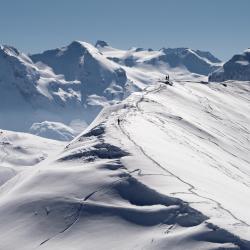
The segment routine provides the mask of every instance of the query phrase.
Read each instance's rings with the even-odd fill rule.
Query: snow
[[[184,48],[156,50],[139,48],[132,48],[128,50],[121,50],[112,47],[104,41],[97,41],[96,46],[80,41],[74,41],[67,46],[60,48],[46,51],[40,54],[27,56],[16,49],[5,45],[0,47],[0,65],[1,69],[0,76],[0,128],[28,133],[33,123],[42,123],[46,121],[56,122],[75,129],[70,125],[76,120],[80,122],[80,128],[90,124],[102,108],[119,102],[135,91],[141,90],[153,82],[162,80],[166,74],[170,74],[172,80],[207,80],[206,74],[218,66],[218,59],[208,52],[198,51]],[[80,131],[74,131],[75,135]],[[51,134],[53,139],[55,134]]]
[[[95,47],[89,43],[74,41],[70,45],[29,57],[10,46],[0,46],[0,127],[14,130],[27,131],[40,136],[4,130],[0,130],[0,249],[15,250],[25,245],[25,250],[38,249],[129,249],[250,249],[250,199],[249,142],[250,84],[248,80],[248,51],[236,56],[221,67],[218,59],[208,52],[183,48],[154,50],[138,48],[119,50],[102,41],[98,41]],[[207,74],[214,69],[218,69],[208,77],[221,82],[230,70],[230,80],[225,83],[207,83]],[[172,86],[161,83],[166,74],[170,75]],[[56,139],[61,141],[46,139],[38,136]]]
[[[209,81],[219,82],[232,80],[239,81],[250,81],[250,50],[248,49],[243,52],[243,53],[238,55],[234,55],[230,60],[226,62],[217,70],[209,75]]]
[[[134,93],[122,102],[105,108],[85,131],[75,138],[66,146],[64,151],[12,177],[10,172],[6,172],[7,180],[0,190],[0,230],[1,236],[0,249],[15,249],[22,244],[27,250],[36,248],[47,249],[158,249],[250,249],[249,187],[250,183],[249,158],[249,115],[250,84],[241,82],[228,82],[227,87],[220,84],[210,84],[180,80],[170,86],[154,82],[142,91]],[[7,164],[3,158],[2,165]],[[118,117],[121,121],[118,126]]]
[[[44,121],[44,122],[39,123],[35,123],[31,126],[30,131],[33,134],[47,138],[54,139],[54,140],[69,141],[73,139],[76,135],[76,132],[71,128],[61,123],[57,122]]]
[[[250,48],[249,48],[245,50],[244,53],[250,53]]]
[[[241,62],[240,60],[235,62],[236,63],[237,63],[243,66],[246,66],[250,64],[250,62],[242,60]]]
[[[80,93],[80,86],[79,81],[66,81],[62,75],[56,75],[51,68],[46,65],[40,63],[34,64],[30,58],[13,48],[6,46],[1,46],[0,53],[0,65],[1,69],[0,74],[0,127],[5,129],[28,132],[33,123],[37,122],[41,122],[52,119],[53,122],[61,122],[69,125],[74,120],[81,119],[83,112],[81,101],[79,97]]]
[[[29,134],[13,132],[12,131],[0,130],[0,187],[4,185],[7,181],[13,178],[24,170],[36,165],[48,158],[48,156],[51,156],[55,154],[60,150],[63,150],[65,144],[57,141],[45,139]]]

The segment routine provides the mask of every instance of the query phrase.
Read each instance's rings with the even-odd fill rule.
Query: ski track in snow
[[[96,140],[94,146],[88,146],[88,142],[87,138],[85,143],[74,146],[75,140],[68,145],[69,154],[66,150],[66,154],[57,160],[61,163],[78,159],[92,157],[96,156],[95,160],[105,159],[109,159],[111,164],[120,164],[121,166],[117,168],[121,170],[120,175],[113,175],[112,180],[102,185],[97,186],[83,195],[79,195],[65,194],[64,199],[69,199],[74,205],[74,214],[66,214],[65,220],[71,220],[63,224],[67,224],[59,227],[57,232],[53,232],[48,235],[49,236],[38,243],[37,247],[43,247],[46,249],[52,249],[53,245],[56,244],[79,228],[85,216],[85,213],[91,211],[91,208],[97,209],[102,209],[102,205],[105,211],[117,211],[114,216],[119,214],[120,209],[129,209],[125,206],[111,205],[110,207],[104,202],[98,200],[98,195],[102,196],[107,194],[117,187],[118,184],[135,179],[138,183],[142,183],[135,176],[142,177],[147,176],[172,177],[188,188],[181,191],[171,192],[170,195],[181,194],[193,195],[202,199],[185,203],[185,199],[174,198],[179,200],[175,205],[180,207],[175,210],[181,213],[189,213],[189,204],[191,209],[193,204],[204,204],[208,206],[213,204],[220,211],[227,214],[235,220],[235,226],[250,227],[247,222],[239,218],[232,212],[215,199],[199,194],[199,188],[172,172],[164,165],[155,159],[140,143],[140,141],[134,140],[126,126],[131,123],[130,116],[141,116],[146,120],[164,131],[164,121],[160,116],[154,115],[159,120],[150,119],[149,114],[142,109],[141,104],[144,102],[155,101],[147,97],[148,95],[160,92],[174,87],[161,84],[155,87],[151,86],[145,89],[143,93],[137,94],[136,99],[132,99],[133,103],[127,103],[124,107],[125,109],[117,112],[111,119],[115,120],[111,124],[119,134],[109,135],[115,140],[116,144],[109,143],[104,136],[93,133],[92,137]],[[121,163],[121,159],[125,154],[114,152],[114,155],[107,155],[103,157],[101,149],[106,148],[110,148],[115,147],[119,150],[127,150],[128,154],[139,151],[147,161],[151,162],[155,167],[156,171],[151,170],[146,173],[140,168],[127,168]],[[249,249],[249,242],[242,240],[236,235],[226,231],[216,234],[217,225],[207,221],[208,217],[204,214],[201,215],[205,217],[198,223],[205,224],[207,228],[215,231],[214,235],[206,241],[206,237],[202,238],[204,242],[213,243],[231,243],[245,250]],[[168,219],[167,215],[165,219],[156,225],[163,228],[164,234],[169,235],[173,232],[178,231],[178,223],[170,224],[167,223]],[[230,171],[226,172],[226,168],[222,169],[218,162],[214,167],[231,178],[239,181],[249,188],[249,184],[240,179],[240,176],[232,176]],[[198,132],[195,136],[202,140],[206,140],[228,153],[234,155],[230,151],[220,147],[216,142],[209,134],[205,134],[210,139],[204,138]],[[182,118],[166,112],[165,116],[168,122],[174,124]],[[166,204],[155,201],[148,206],[158,205],[162,205],[171,210],[171,205]],[[125,201],[138,207],[146,204],[134,203],[127,197],[122,197]],[[216,162],[216,159],[207,153],[203,152],[202,147],[199,152],[212,160]],[[199,99],[203,106],[211,109],[214,107],[205,104],[206,100]],[[2,145],[3,150],[6,154],[0,160],[2,163],[9,155]],[[232,165],[232,167],[249,176],[250,175],[238,167]],[[129,141],[132,146],[130,150],[124,140]],[[227,237],[220,239],[220,233],[226,233]],[[116,118],[121,118],[121,123],[117,125]],[[199,210],[193,209],[197,212],[196,216],[201,216]],[[45,203],[39,208],[44,209]],[[164,197],[172,198],[171,196],[164,195]],[[154,241],[154,236],[152,236],[152,244]],[[162,171],[157,173],[157,168]],[[207,132],[201,129],[199,132]],[[116,146],[118,141],[119,147]],[[81,143],[81,135],[79,140]],[[146,186],[143,182],[146,188],[151,188]],[[219,226],[219,230],[223,230]],[[79,163],[84,166],[84,163]],[[81,149],[85,144],[86,146]],[[88,138],[87,134],[84,134]],[[245,160],[243,156],[242,160]]]
[[[164,167],[151,156],[135,141],[132,138],[126,129],[124,125],[129,121],[126,119],[128,115],[135,112],[135,110],[130,108],[128,112],[124,115],[120,116],[121,124],[115,126],[119,128],[120,130],[133,145],[148,159],[156,166],[168,174],[159,174],[155,173],[149,174],[143,174],[142,169],[136,169],[128,172],[129,176],[122,177],[114,181],[107,186],[101,186],[96,190],[90,193],[83,198],[79,200],[79,207],[76,213],[75,219],[65,228],[58,233],[40,243],[41,246],[53,239],[71,229],[79,220],[81,216],[81,212],[84,210],[85,202],[98,193],[109,189],[118,182],[120,182],[125,179],[132,178],[131,174],[135,173],[139,176],[154,175],[167,176],[171,176],[175,178],[184,184],[188,186],[188,192],[178,192],[181,193],[188,194],[192,194],[198,197],[206,200],[210,202],[214,203],[217,208],[226,212],[240,224],[249,227],[250,225],[244,221],[238,218],[231,211],[226,208],[222,206],[222,204],[214,199],[204,196],[200,195],[197,190],[194,186],[173,173]],[[140,107],[140,103],[144,101],[147,95],[151,93],[158,92],[167,86],[161,85],[151,90],[146,90],[144,94],[135,102],[133,106],[136,107],[136,111],[138,111],[144,116],[143,110]],[[167,235],[175,226],[175,224],[168,226],[165,232]],[[192,202],[194,203],[206,203],[206,201],[201,201],[199,202]],[[122,142],[117,138],[115,139],[119,140],[122,145]],[[211,223],[210,226],[215,227]],[[204,137],[200,139],[205,139]],[[105,141],[101,140],[103,143]],[[193,204],[191,202],[188,204]]]
[[[164,171],[173,176],[180,181],[185,184],[189,187],[188,190],[190,193],[195,195],[201,198],[211,201],[217,205],[217,207],[225,211],[229,214],[236,220],[240,223],[246,226],[250,227],[250,225],[242,220],[241,220],[235,216],[232,212],[224,207],[217,201],[208,197],[203,196],[199,195],[195,187],[189,183],[185,181],[168,170],[164,167],[162,166],[148,154],[145,151],[140,145],[133,140],[127,131],[126,132],[125,126],[120,126],[122,133],[142,152],[145,156],[146,157],[152,161],[153,163]],[[142,94],[142,96],[135,104],[136,107],[138,111],[140,111],[143,116],[143,111],[140,109],[139,104],[143,101],[145,96],[151,93],[160,91],[161,89],[166,87],[167,86],[160,85],[160,87],[158,87],[155,89],[147,91],[146,89],[145,94]],[[126,115],[122,117],[122,121],[126,121],[126,117],[128,113]]]

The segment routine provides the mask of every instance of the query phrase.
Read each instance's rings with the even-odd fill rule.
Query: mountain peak
[[[97,40],[96,45],[95,43],[95,47],[98,47],[96,48],[101,47],[106,47],[110,45],[106,42],[102,40]]]
[[[76,41],[71,42],[67,47],[66,45],[66,48],[71,49],[79,49],[77,50],[81,49],[80,50],[84,48],[85,48],[84,43],[80,41],[74,40]]]
[[[14,56],[19,56],[21,53],[15,48],[11,46],[7,45],[0,45],[0,51],[6,54]]]

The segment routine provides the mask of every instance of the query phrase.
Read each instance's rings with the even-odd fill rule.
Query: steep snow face
[[[230,80],[246,81],[250,81],[250,49],[248,49],[243,52],[243,54],[235,55],[227,62],[221,67],[220,68],[209,75],[209,81],[220,82]]]
[[[58,121],[68,123],[74,119],[80,119],[83,113],[80,96],[80,83],[76,81],[66,81],[62,75],[57,75],[47,66],[40,63],[34,64],[30,58],[13,48],[8,46],[0,46],[0,53],[0,127],[2,128],[21,131],[28,131],[31,125],[35,122],[40,122],[47,120],[53,119],[53,121]]]
[[[82,103],[86,102],[89,96],[93,95],[93,94],[107,98],[108,100],[121,99],[123,95],[123,90],[127,80],[125,71],[117,65],[103,57],[99,51],[93,46],[87,43],[78,41],[74,41],[69,46],[54,50],[46,51],[44,53],[31,56],[32,59],[37,62],[40,61],[50,66],[58,74],[63,74],[67,80],[79,80],[81,84]]]
[[[35,83],[39,80],[40,76],[33,64],[31,60],[26,56],[18,51],[14,48],[8,46],[4,46],[0,45],[0,65],[1,69],[0,74],[0,81],[1,91],[0,93],[1,107],[8,108],[12,103],[7,103],[10,96],[6,96],[6,92],[10,91],[20,95],[24,97],[23,99],[28,98],[33,95],[37,97],[41,101],[45,101],[42,96],[38,91],[36,87]],[[19,98],[13,98],[14,104],[15,106]]]
[[[71,81],[80,81],[80,96],[81,102],[84,112],[82,119],[87,123],[93,122],[93,120],[103,107],[117,102],[123,99],[131,90],[127,86],[129,83],[125,70],[123,69],[117,64],[109,60],[101,54],[99,50],[87,42],[75,41],[68,46],[58,49],[46,51],[43,53],[30,56],[34,62],[41,62],[51,67],[55,73],[64,75],[66,80]],[[103,46],[106,45],[102,43]]]
[[[2,186],[0,194],[0,232],[1,236],[0,249],[17,249],[21,243],[27,250],[36,248],[57,250],[76,249],[193,249],[250,249],[250,232],[249,197],[250,193],[249,148],[249,115],[250,85],[246,83],[229,83],[227,88],[220,84],[201,84],[189,82],[174,81],[174,86],[154,84],[139,93],[135,93],[121,103],[104,109],[90,126],[80,135],[71,142],[60,155],[10,179]]]

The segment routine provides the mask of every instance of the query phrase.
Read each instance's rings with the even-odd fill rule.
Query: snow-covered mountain
[[[218,82],[220,82],[230,80],[246,81],[250,81],[250,49],[246,49],[242,54],[235,55],[221,67],[209,75],[209,81]]]
[[[0,49],[0,128],[21,131],[28,131],[34,122],[41,122],[49,120],[60,122],[68,124],[75,119],[80,119],[83,113],[80,96],[80,82],[74,81],[66,81],[62,75],[56,75],[51,68],[46,65],[40,63],[34,64],[30,58],[12,47],[6,46],[1,46]]]
[[[46,51],[43,53],[30,56],[34,62],[42,62],[52,68],[56,74],[60,74],[64,75],[66,80],[73,81],[80,81],[81,85],[81,101],[83,105],[91,104],[91,102],[100,102],[120,100],[123,98],[127,81],[126,72],[118,65],[107,59],[93,46],[87,42],[74,41],[68,46],[58,49]],[[88,121],[88,122],[93,120],[93,115]]]
[[[35,62],[40,61],[52,67],[54,71],[58,74],[63,74],[67,80],[78,80],[82,82],[83,88],[82,92],[85,96],[89,94],[103,94],[104,91],[107,91],[105,93],[108,98],[112,98],[112,91],[108,88],[112,82],[117,88],[124,87],[127,79],[124,70],[115,64],[111,62],[101,55],[101,54],[95,47],[88,43],[79,41],[74,41],[68,46],[58,49],[47,51],[41,54],[32,55],[31,57]]]
[[[62,153],[27,169],[23,167],[20,172],[3,184],[0,189],[0,249],[15,250],[23,246],[24,250],[42,249],[61,250],[75,249],[119,249],[123,250],[132,249],[197,249],[250,249],[250,217],[249,210],[250,183],[249,154],[250,142],[249,115],[250,85],[244,82],[228,83],[227,88],[220,84],[201,84],[194,82],[175,81],[173,86],[153,83],[141,92],[134,93],[121,103],[105,108],[88,128],[68,145]],[[5,157],[2,157],[1,166],[5,167]],[[7,145],[2,144],[3,151]]]
[[[74,42],[67,47],[60,50],[56,56],[57,60],[54,64],[47,61],[47,65],[39,61],[36,63],[28,56],[9,46],[0,46],[0,127],[6,129],[30,132],[55,139],[65,140],[71,138],[81,131],[86,125],[92,121],[104,106],[118,101],[124,98],[124,88],[127,81],[126,74],[123,69],[108,60],[100,54],[96,48],[86,43]],[[61,75],[60,66],[64,69]],[[63,129],[55,133],[55,129]]]
[[[103,107],[116,103],[122,100],[134,91],[142,90],[145,86],[164,78],[164,74],[170,74],[172,80],[183,79],[204,81],[212,68],[217,67],[219,60],[207,52],[197,51],[189,49],[164,49],[157,51],[150,49],[133,48],[125,51],[113,48],[103,41],[98,41],[95,46],[85,42],[73,41],[70,45],[38,54],[28,56],[9,46],[0,46],[0,127],[4,129],[29,132],[55,139],[67,140],[73,137],[94,120]]]
[[[159,67],[165,65],[165,70],[171,71],[179,68],[188,72],[203,75],[207,75],[216,69],[221,65],[221,61],[209,52],[202,51],[198,50],[194,50],[187,48],[167,48],[169,49],[164,48],[158,51],[157,50],[138,48],[133,48],[129,50],[120,50],[113,48],[103,41],[98,41],[95,46],[105,55],[110,59],[118,63],[129,67],[142,66],[143,64],[155,66]]]

